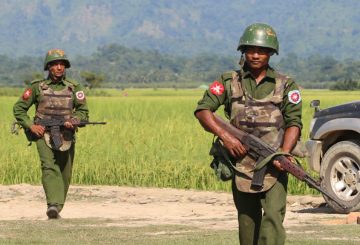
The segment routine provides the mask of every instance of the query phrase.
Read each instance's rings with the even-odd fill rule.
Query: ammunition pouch
[[[227,181],[232,179],[234,175],[234,167],[227,151],[222,144],[219,138],[215,138],[217,139],[213,141],[212,147],[209,154],[213,156],[214,158],[210,165],[211,168],[215,171],[215,175],[221,180],[223,181]]]

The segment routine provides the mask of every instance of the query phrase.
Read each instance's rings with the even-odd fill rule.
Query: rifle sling
[[[263,182],[267,169],[266,163],[267,165],[271,160],[277,156],[281,156],[283,155],[287,156],[291,156],[290,154],[282,152],[276,152],[263,159],[256,164],[256,166],[253,171],[254,171],[252,182],[251,184],[253,188],[257,190],[261,190],[263,186]],[[235,173],[240,174],[244,174],[239,171],[236,168],[232,163],[224,149],[221,145],[217,147],[226,163]]]
[[[257,163],[255,168],[254,171],[259,170],[262,168],[274,158],[277,156],[292,156],[291,154],[283,152],[276,152],[272,154],[263,159],[259,162]]]
[[[267,168],[267,164],[276,157],[279,156],[292,156],[292,155],[287,153],[281,152],[276,152],[262,159],[258,162],[257,162],[254,172],[253,178],[251,184],[253,188],[257,190],[261,190],[263,186],[263,183]],[[297,162],[299,165],[299,162],[294,158]]]

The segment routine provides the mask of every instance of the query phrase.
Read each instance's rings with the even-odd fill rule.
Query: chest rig
[[[60,91],[56,91],[49,87],[45,82],[41,82],[39,85],[40,96],[35,115],[35,123],[37,118],[44,119],[64,119],[62,120],[70,119],[73,111],[73,96],[74,86],[70,84],[65,81],[66,87]],[[62,143],[61,147],[56,150],[63,151],[68,150],[71,146],[74,140],[74,131],[60,126],[60,136]],[[46,129],[44,136],[45,142],[50,148],[54,149],[54,147],[51,136],[52,135],[48,132],[52,129]]]
[[[72,84],[67,84],[64,90],[56,91],[51,88],[46,83],[42,82],[39,85],[40,97],[36,112],[36,117],[43,119],[59,118],[64,119],[69,119],[72,113],[73,107],[73,92],[74,88]]]
[[[239,76],[239,72],[234,72],[231,81],[231,112],[230,123],[236,127],[258,137],[275,149],[277,149],[283,144],[284,128],[284,122],[282,113],[280,109],[280,105],[283,99],[283,95],[287,79],[287,77],[277,73],[275,80],[275,86],[274,90],[262,99],[255,99],[247,92]],[[267,169],[264,179],[264,185],[261,190],[252,188],[251,182],[253,178],[256,160],[247,155],[236,162],[236,169],[240,172],[235,177],[236,186],[240,191],[252,193],[266,191],[274,185],[277,179],[279,173],[272,165]]]

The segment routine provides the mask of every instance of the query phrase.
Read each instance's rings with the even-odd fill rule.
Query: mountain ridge
[[[0,18],[2,25],[0,29],[0,54],[19,57],[44,55],[47,49],[56,47],[65,49],[71,55],[89,55],[93,53],[100,47],[114,43],[128,47],[149,50],[156,50],[163,53],[191,56],[203,53],[212,53],[222,55],[237,55],[236,48],[240,36],[247,25],[256,22],[264,22],[273,26],[278,33],[280,44],[280,55],[292,53],[296,53],[302,58],[316,53],[335,56],[340,59],[350,58],[356,53],[360,53],[360,45],[357,41],[360,37],[360,18],[354,9],[360,9],[360,2],[353,0],[347,0],[339,2],[334,0],[301,0],[297,1],[265,0],[236,1],[230,0],[217,1],[213,0],[199,0],[194,2],[189,0],[176,1],[156,0],[137,0],[127,1],[105,0],[51,0],[43,1],[7,0],[1,1]]]

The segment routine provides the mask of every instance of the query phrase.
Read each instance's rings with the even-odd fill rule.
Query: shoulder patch
[[[85,99],[85,93],[83,91],[79,91],[75,93],[77,100],[82,101],[86,100]]]
[[[32,93],[32,89],[31,88],[27,88],[24,92],[22,96],[23,101],[24,100],[27,100],[31,97]]]
[[[223,84],[219,83],[221,82],[215,81],[210,85],[209,89],[211,93],[218,96],[223,94],[224,90],[225,90]]]
[[[294,104],[298,104],[301,100],[301,95],[299,90],[291,90],[293,91],[289,91],[288,96],[289,101]]]

